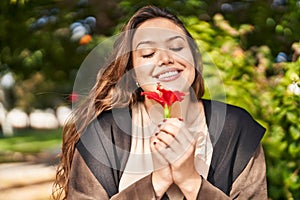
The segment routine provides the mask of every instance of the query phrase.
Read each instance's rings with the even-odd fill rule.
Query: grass
[[[49,150],[50,149],[58,147],[61,145],[61,129],[51,130],[37,130],[29,129],[27,130],[17,131],[13,136],[9,137],[0,137],[0,153],[3,152],[9,152],[30,153],[37,153]]]

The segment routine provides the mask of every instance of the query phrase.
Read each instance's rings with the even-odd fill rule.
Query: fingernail
[[[163,122],[166,122],[167,120],[168,119],[164,119]]]
[[[179,121],[183,121],[183,119],[182,118],[178,118]]]
[[[156,142],[153,142],[154,145],[156,145]]]
[[[155,136],[159,135],[157,134],[159,133],[155,133]]]

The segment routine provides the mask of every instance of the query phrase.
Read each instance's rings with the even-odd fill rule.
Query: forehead
[[[179,36],[186,37],[185,33],[184,32],[180,27],[170,20],[165,18],[156,18],[145,21],[141,24],[136,30],[132,41],[134,46],[140,42],[141,41],[146,40],[159,42],[159,41],[163,42],[169,38],[176,36]]]

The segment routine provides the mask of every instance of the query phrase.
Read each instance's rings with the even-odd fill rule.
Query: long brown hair
[[[120,80],[128,71],[133,69],[131,51],[127,51],[131,46],[131,42],[134,34],[134,30],[139,27],[139,25],[147,20],[159,17],[166,18],[170,20],[180,27],[185,33],[188,39],[189,43],[194,59],[195,68],[196,74],[195,79],[192,85],[192,89],[198,100],[203,96],[204,90],[204,82],[202,76],[202,64],[200,58],[200,54],[196,44],[189,33],[186,29],[181,21],[177,17],[166,10],[161,9],[154,6],[145,6],[137,11],[123,28],[122,33],[118,38],[115,43],[110,57],[103,68],[98,73],[96,82],[85,101],[79,106],[75,108],[63,129],[63,133],[62,150],[56,174],[56,179],[53,190],[53,199],[66,199],[68,192],[68,183],[75,146],[86,126],[102,112],[117,107],[129,106],[136,101],[144,100],[138,95],[141,89],[141,88],[132,93],[133,84],[134,82],[133,77],[128,77],[125,83],[127,85],[127,89],[117,89],[116,85]]]

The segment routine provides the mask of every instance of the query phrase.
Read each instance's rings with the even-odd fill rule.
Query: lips
[[[172,81],[177,79],[181,74],[182,70],[179,70],[173,69],[171,70],[170,70],[162,72],[155,76],[159,81],[164,82]]]

